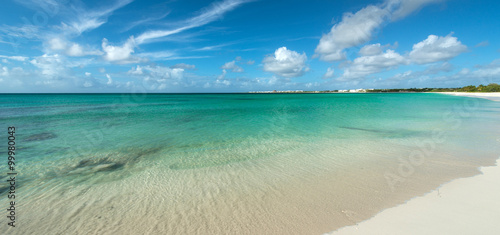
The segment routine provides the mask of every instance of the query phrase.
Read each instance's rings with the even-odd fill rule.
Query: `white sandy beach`
[[[472,177],[456,179],[421,197],[413,198],[406,203],[383,211],[370,219],[355,225],[342,228],[331,233],[333,235],[356,234],[382,234],[386,235],[395,234],[484,234],[499,234],[500,230],[500,189],[500,159],[498,159],[495,166],[480,168],[483,174]],[[477,93],[455,92],[439,92],[443,94],[490,99],[494,101],[500,101],[500,93]]]
[[[469,234],[473,235],[476,234],[490,235],[499,234],[500,230],[500,183],[500,158],[495,166],[480,168],[483,174],[472,177],[457,179],[421,197],[415,198],[402,205],[388,209],[378,214],[372,218],[357,225],[342,228],[331,233],[332,235],[357,234],[382,234],[386,235],[393,234],[460,234],[464,235]]]
[[[472,92],[436,92],[439,94],[445,94],[452,95],[469,97],[482,98],[489,99],[495,101],[500,101],[500,92],[483,93],[477,92],[476,93]]]

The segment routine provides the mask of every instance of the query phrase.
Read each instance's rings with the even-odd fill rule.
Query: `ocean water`
[[[16,126],[16,165],[18,173],[16,198],[17,226],[9,229],[4,222],[1,229],[13,234],[319,234],[367,219],[379,211],[431,190],[450,179],[478,174],[477,167],[494,164],[500,144],[500,103],[481,99],[432,94],[399,94],[0,94],[0,118],[3,128],[0,154],[7,156],[7,126]],[[6,183],[0,187],[0,206],[8,206]],[[6,166],[1,176],[3,181],[7,180]]]

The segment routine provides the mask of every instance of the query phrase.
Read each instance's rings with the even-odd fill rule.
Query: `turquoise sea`
[[[11,234],[320,234],[367,219],[379,211],[429,191],[452,179],[477,174],[477,167],[495,163],[500,142],[500,102],[481,99],[422,93],[368,94],[0,94],[1,155],[7,157],[7,127],[16,126],[17,211],[18,228],[8,228],[3,221],[0,229]],[[7,207],[7,183],[0,184],[0,206]],[[7,180],[7,160],[3,156],[2,182]]]

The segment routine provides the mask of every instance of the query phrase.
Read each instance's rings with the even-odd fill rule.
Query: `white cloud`
[[[221,18],[225,13],[234,9],[244,3],[249,2],[249,0],[226,0],[214,3],[200,14],[183,22],[182,25],[184,25],[174,29],[164,30],[153,30],[145,32],[140,35],[136,38],[137,43],[140,44],[149,42],[154,39],[165,37],[171,35],[176,34],[189,29],[198,27],[209,23]]]
[[[140,57],[144,57],[151,58],[157,60],[161,60],[168,59],[176,55],[174,52],[170,51],[155,51],[157,52],[152,52],[140,53],[136,55]]]
[[[29,57],[19,56],[10,56],[0,55],[0,58],[4,58],[10,60],[14,60],[23,62],[27,60],[28,58]],[[8,63],[6,62],[4,61],[4,63]]]
[[[443,72],[450,72],[453,68],[453,67],[450,63],[446,62],[444,62],[442,63],[434,64],[430,64],[426,69],[424,72],[426,74],[435,74]]]
[[[0,76],[8,76],[9,75],[9,71],[7,67],[3,66],[1,72],[0,71]]]
[[[321,84],[317,82],[312,83],[310,82],[311,83],[306,83],[305,86],[306,87],[308,88],[317,87]]]
[[[83,87],[87,88],[92,87],[93,87],[93,86],[92,82],[88,81],[86,81],[83,83]]]
[[[402,56],[396,52],[390,49],[385,51],[385,53],[380,53],[375,55],[363,56],[356,58],[344,71],[343,75],[339,80],[359,79],[371,74],[380,72],[386,69],[396,67],[399,65],[407,63],[407,59]]]
[[[144,74],[143,69],[143,67],[139,65],[138,65],[134,68],[133,68],[127,72],[128,74],[135,75],[140,75]]]
[[[334,75],[334,69],[330,67],[329,67],[326,72],[323,76],[323,79],[332,78]]]
[[[77,57],[89,55],[100,55],[104,54],[101,51],[97,50],[93,50],[88,48],[84,48],[80,45],[76,43],[72,43],[60,37],[55,37],[47,41],[49,48],[50,49],[57,52],[62,52],[67,55],[70,56]]]
[[[386,3],[390,6],[388,7],[394,8],[394,12],[392,14],[391,20],[395,21],[403,18],[409,15],[414,12],[418,11],[426,5],[433,3],[436,3],[446,1],[444,0],[390,0]]]
[[[498,59],[489,64],[488,65],[479,67],[478,69],[472,72],[471,73],[472,76],[476,78],[496,78],[498,82],[498,78],[500,78],[500,59]]]
[[[321,60],[330,61],[335,61],[342,60],[346,58],[344,50],[345,49],[360,45],[369,41],[375,32],[391,19],[395,20],[403,18],[413,12],[417,11],[425,5],[435,2],[439,2],[442,0],[386,0],[384,3],[377,6],[373,5],[369,5],[354,13],[345,13],[341,21],[333,26],[328,34],[324,34],[321,38],[319,43],[315,50],[316,55],[319,55]]]
[[[89,72],[85,72],[85,76],[90,77],[91,75],[91,73]]]
[[[39,38],[40,27],[31,24],[27,24],[19,27],[14,26],[2,25],[2,27],[0,27],[0,32],[1,32],[12,37],[17,39],[22,38],[29,38],[27,39]],[[17,42],[15,43],[12,41],[10,42],[16,44],[21,40],[14,40]]]
[[[228,72],[224,69],[223,68],[222,75],[221,73],[218,77],[217,75],[217,80],[221,80],[224,79],[227,73]]]
[[[489,41],[487,40],[485,41],[483,41],[475,45],[474,47],[486,47],[490,45]]]
[[[370,40],[374,32],[384,21],[388,17],[390,13],[387,9],[384,9],[377,6],[370,5],[355,13],[345,13],[341,22],[333,26],[328,34],[322,36],[315,52],[320,55],[320,59],[327,61],[331,61],[340,60],[345,58],[344,49],[362,44]]]
[[[149,90],[163,90],[170,86],[177,86],[184,81],[184,69],[180,68],[172,68],[156,65],[158,66],[149,66],[151,65],[143,66],[137,65],[136,67],[131,69],[128,74],[136,77],[142,80],[142,87]]]
[[[172,68],[179,68],[187,70],[191,70],[195,69],[195,65],[193,65],[182,63],[178,63],[180,64],[176,64],[172,66],[169,67]]]
[[[244,70],[240,66],[236,65],[236,61],[233,60],[233,61],[228,62],[224,64],[221,68],[225,70],[231,70],[233,72],[243,72]]]
[[[66,23],[63,22],[60,28],[62,32],[66,34],[70,33],[74,34],[79,35],[87,31],[90,31],[99,27],[107,22],[107,18],[115,11],[131,3],[134,0],[117,0],[114,4],[108,7],[90,11],[82,8],[83,7],[75,7],[74,5],[70,9],[70,11],[73,16],[71,20]]]
[[[108,85],[110,85],[114,82],[113,81],[110,75],[108,74],[106,74],[106,78],[108,79],[107,84]]]
[[[68,48],[67,53],[70,56],[81,56],[85,55],[83,48],[79,45],[75,43],[74,43]]]
[[[134,51],[135,43],[134,37],[130,37],[122,46],[116,46],[110,45],[109,46],[108,41],[105,37],[102,42],[102,48],[105,53],[103,58],[107,61],[111,62],[120,63],[135,63],[140,61],[140,59],[131,55]]]
[[[307,57],[305,53],[301,54],[291,50],[288,50],[285,46],[277,49],[273,55],[269,55],[265,57],[263,61],[264,67],[264,71],[271,72],[279,76],[286,77],[297,77],[303,75],[303,73],[309,70],[306,64]]]
[[[28,72],[24,71],[24,69],[20,67],[15,67],[11,69],[5,66],[1,67],[0,68],[0,76],[7,77],[9,77],[9,79],[14,78],[16,78],[30,75]]]
[[[197,49],[193,50],[196,51],[208,51],[219,50],[224,47],[230,45],[235,44],[233,43],[225,43],[223,44],[215,45],[211,46],[207,46]]]
[[[388,79],[389,80],[404,80],[412,78],[414,78],[415,74],[413,71],[407,71],[403,73],[399,73]]]
[[[450,35],[443,37],[438,36],[434,35],[429,35],[428,38],[423,41],[413,45],[413,48],[409,55],[409,57],[414,63],[421,64],[431,63],[439,61],[444,61],[453,58],[466,51],[467,47],[460,42],[457,38]]]
[[[170,14],[170,11],[167,11],[160,15],[139,20],[132,23],[126,27],[125,28],[122,32],[128,31],[133,28],[140,25],[147,24],[151,23],[152,22],[160,20],[164,18]]]
[[[231,82],[229,80],[223,79],[217,79],[215,82],[216,85],[222,85],[227,86],[231,85]]]
[[[143,66],[137,65],[136,67],[127,72],[132,75],[141,75],[148,76],[155,79],[160,81],[166,79],[181,79],[183,76],[184,69],[180,68],[172,68],[160,66],[149,66],[151,65]]]
[[[50,49],[55,50],[65,50],[67,47],[67,42],[59,37],[55,37],[51,39],[48,42]]]
[[[29,62],[39,69],[41,69],[41,74],[46,77],[51,79],[58,78],[65,76],[68,72],[69,71],[66,64],[64,60],[61,56],[57,54],[53,55],[44,54],[44,55],[37,57]]]
[[[376,43],[378,44],[373,44],[367,45],[361,48],[359,52],[360,55],[366,56],[377,55],[382,53],[382,48],[380,44],[381,43]]]
[[[399,73],[387,79],[388,80],[400,81],[405,80],[414,80],[424,78],[430,78],[429,75],[433,75],[445,72],[450,72],[452,69],[452,65],[446,62],[439,64],[430,64],[425,70],[421,71],[407,71],[403,73]]]
[[[281,78],[274,76],[273,76],[269,78],[264,77],[260,77],[256,78],[251,81],[252,82],[261,87],[276,89],[279,88],[283,88],[288,85],[294,85],[297,83],[292,83],[290,78]]]
[[[73,56],[78,57],[78,56],[95,55],[101,55],[103,54],[101,51],[97,50],[84,49],[83,47],[76,43],[72,43],[66,50],[66,54],[69,56]]]

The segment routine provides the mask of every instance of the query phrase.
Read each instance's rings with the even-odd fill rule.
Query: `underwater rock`
[[[99,172],[108,171],[114,171],[119,169],[125,166],[125,164],[121,162],[117,162],[109,159],[110,158],[102,158],[98,159],[88,159],[82,160],[67,173],[72,174],[82,174]]]
[[[3,194],[3,193],[8,191],[10,187],[11,186],[3,186],[5,187],[0,187],[0,195]]]
[[[379,133],[391,133],[388,131],[373,129],[363,128],[351,127],[343,126],[339,126],[340,128],[352,130],[364,131],[368,132]]]
[[[46,140],[50,139],[55,138],[58,136],[53,133],[45,132],[43,133],[41,133],[28,136],[25,140],[26,141],[39,141]]]
[[[96,172],[109,171],[113,171],[121,168],[125,165],[122,163],[110,163],[106,164],[102,164],[94,167],[94,168]]]

